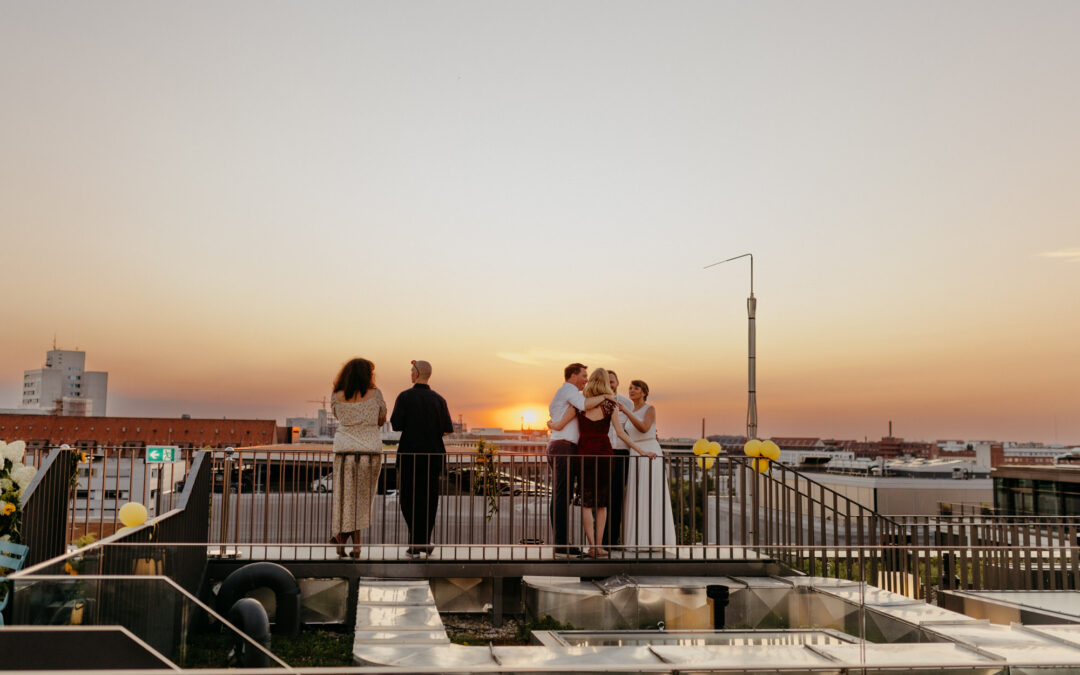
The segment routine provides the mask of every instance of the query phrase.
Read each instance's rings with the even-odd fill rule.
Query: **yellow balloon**
[[[763,474],[768,472],[770,468],[770,460],[766,458],[759,458],[755,460],[755,468],[757,472]]]
[[[693,454],[699,456],[704,454],[707,450],[709,443],[706,439],[703,438],[696,441],[693,446]]]
[[[134,527],[145,523],[148,515],[147,509],[142,504],[134,502],[129,502],[121,507],[118,514],[120,520],[125,526]]]
[[[763,443],[761,454],[762,456],[774,461],[779,460],[781,453],[779,446],[773,440],[768,440]]]
[[[719,455],[722,450],[722,445],[718,442],[714,441],[709,443],[707,449],[706,454],[715,457]]]
[[[699,467],[703,469],[708,470],[712,468],[715,462],[714,458],[710,456],[703,456],[696,459],[697,463]]]
[[[763,443],[757,439],[750,439],[744,446],[744,452],[747,457],[760,457]]]

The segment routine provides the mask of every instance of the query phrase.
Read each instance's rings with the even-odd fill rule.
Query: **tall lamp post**
[[[757,431],[758,423],[756,401],[756,330],[755,326],[756,300],[753,290],[753,257],[751,253],[746,253],[705,266],[705,269],[746,257],[750,257],[750,294],[747,300],[748,324],[748,402],[746,422],[746,432],[748,440],[757,438]]]

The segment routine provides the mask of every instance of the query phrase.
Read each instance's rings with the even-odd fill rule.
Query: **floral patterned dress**
[[[381,393],[377,388],[368,399],[350,402],[342,400],[340,392],[334,394],[330,405],[339,424],[333,443],[333,469],[334,475],[332,513],[332,530],[335,535],[365,529],[370,526],[372,508],[382,464],[382,452],[381,429],[378,423],[380,417],[385,417],[387,408]]]

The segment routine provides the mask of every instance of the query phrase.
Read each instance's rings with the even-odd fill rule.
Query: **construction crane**
[[[323,411],[329,413],[328,407],[329,403],[328,399],[324,396],[321,400],[307,400],[306,402],[320,403]]]
[[[320,436],[325,435],[332,435],[336,432],[337,426],[337,421],[329,407],[329,402],[325,395],[322,399],[316,400],[308,400],[307,402],[317,403],[321,404],[321,409],[322,415],[316,415],[319,419],[319,427],[318,432]]]

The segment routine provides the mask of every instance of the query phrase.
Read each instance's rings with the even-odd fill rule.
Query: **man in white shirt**
[[[577,472],[572,459],[576,454],[579,437],[578,421],[574,418],[560,430],[552,430],[546,453],[551,475],[553,491],[549,508],[549,516],[552,523],[554,552],[556,557],[562,558],[579,556],[581,551],[568,547],[569,507]],[[564,384],[559,388],[549,406],[549,414],[552,420],[561,420],[571,406],[581,411],[598,404],[605,397],[599,396],[586,400],[581,392],[588,379],[587,367],[580,363],[572,363],[564,369]]]
[[[617,413],[612,420],[612,426],[609,432],[609,437],[614,453],[612,461],[611,475],[610,502],[608,510],[608,524],[603,536],[603,543],[605,547],[622,543],[621,533],[630,448],[616,435],[614,426],[619,418]],[[619,381],[615,371],[608,369],[609,383],[617,401],[624,409],[633,410],[633,403],[627,398],[617,393]]]

